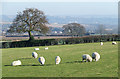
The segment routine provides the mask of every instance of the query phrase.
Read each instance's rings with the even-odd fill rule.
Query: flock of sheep
[[[43,57],[39,57],[38,60],[43,66],[45,63],[45,58]],[[58,64],[60,63],[61,59],[59,56],[56,56],[55,59],[55,63]],[[32,57],[37,58],[38,56],[39,55],[35,52],[33,52],[32,55]],[[45,50],[48,50],[48,47],[46,47]],[[40,48],[35,48],[35,50],[38,49]]]
[[[14,61],[10,64],[13,66],[22,65],[21,61],[19,60],[15,61]],[[39,57],[38,60],[43,66],[45,63],[45,58],[43,57]],[[56,56],[55,59],[55,63],[58,64],[60,63],[61,59],[59,56]],[[33,52],[32,55],[33,58],[37,58],[38,56],[39,55],[35,52]],[[38,48],[33,49],[36,51],[37,51],[40,49]],[[46,47],[45,50],[48,50],[48,47]]]
[[[87,62],[92,62],[92,60],[98,61],[100,58],[100,54],[96,52],[94,52],[93,54],[92,52],[92,57],[88,54],[83,54],[82,57],[82,62],[86,61]],[[20,60],[16,60],[18,61],[14,61],[10,64],[13,66],[21,65],[22,64]],[[45,63],[45,58],[43,57],[39,57],[38,60],[43,66]],[[56,56],[55,59],[55,64],[59,64],[61,60],[62,59],[58,56]],[[33,52],[32,55],[32,57],[37,58],[38,56],[39,55],[35,52]],[[113,41],[112,44],[112,45],[116,45],[117,43]],[[103,42],[100,42],[100,45],[103,45]],[[39,50],[39,48],[35,48],[34,50]],[[45,50],[48,50],[48,47],[46,47]]]
[[[112,45],[116,45],[118,43],[114,41],[113,40]],[[103,45],[103,42],[100,42],[100,45]]]
[[[85,59],[86,61],[87,62],[92,62],[92,58],[93,59],[96,61],[98,61],[100,58],[100,54],[96,52],[94,52],[93,54],[92,52],[92,57],[88,54],[83,54],[82,59],[83,57],[82,61],[84,62]]]

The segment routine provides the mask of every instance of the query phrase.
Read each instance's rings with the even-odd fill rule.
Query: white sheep
[[[55,59],[55,63],[58,64],[60,63],[61,59],[59,56],[56,56]]]
[[[39,48],[35,48],[34,50],[39,50]]]
[[[45,60],[44,57],[39,57],[38,60],[43,66],[45,64]]]
[[[100,42],[100,45],[103,45],[103,42]]]
[[[87,62],[92,62],[92,57],[88,54],[84,54],[83,53],[82,58],[83,63],[85,59],[86,61]]]
[[[118,44],[114,41],[113,40],[112,45],[115,45]]]
[[[93,52],[95,53],[92,53],[92,58],[96,60],[94,61],[98,61],[100,58],[100,54],[97,53],[97,52]]]
[[[32,57],[37,58],[38,56],[39,55],[35,52],[33,52],[32,55]]]
[[[21,65],[21,61],[19,60],[15,61],[14,61],[10,64],[13,66]]]
[[[48,50],[48,47],[46,47],[45,50]]]

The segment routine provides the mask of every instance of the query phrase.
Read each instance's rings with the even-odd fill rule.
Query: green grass
[[[2,52],[2,76],[5,77],[117,77],[118,75],[118,45],[111,45],[112,42],[105,42],[103,46],[100,46],[100,43],[86,43],[82,44],[64,45],[52,46],[48,46],[49,48],[48,50],[44,50],[45,46],[41,46],[39,47],[40,49],[39,51],[35,51],[39,54],[39,57],[43,55],[46,60],[44,67],[43,65],[42,67],[38,61],[38,57],[37,59],[32,58],[32,53],[36,47],[15,48],[3,49]],[[97,62],[87,62],[81,63],[82,58],[82,54],[91,54],[96,51],[101,55],[101,59]],[[22,64],[22,66],[11,66],[11,62],[15,60],[21,60]],[[55,65],[55,57],[59,55],[61,58],[61,62],[59,65]]]

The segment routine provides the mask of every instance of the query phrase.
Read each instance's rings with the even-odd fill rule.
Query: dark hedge
[[[77,37],[66,38],[52,39],[46,39],[40,40],[26,41],[22,41],[8,42],[2,42],[2,46],[1,44],[0,48],[8,48],[23,47],[29,47],[38,46],[42,46],[57,45],[72,44],[86,43],[99,42],[114,41],[120,41],[120,35],[100,35],[96,36],[91,36]]]

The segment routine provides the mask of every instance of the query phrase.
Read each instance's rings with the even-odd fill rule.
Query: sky
[[[62,2],[63,1],[59,2],[54,2],[54,0],[50,0],[48,1],[50,2],[46,2],[49,0],[45,0],[43,1],[45,2],[42,2],[43,0],[38,1],[39,0],[34,0],[34,3],[33,1],[32,3],[33,0],[29,0],[29,2],[26,0],[22,1],[24,0],[21,0],[19,3],[19,0],[13,1],[15,0],[5,0],[3,1],[2,2],[2,13],[0,13],[0,15],[16,15],[18,11],[19,12],[23,12],[22,11],[26,9],[24,8],[36,8],[43,11],[46,15],[117,15],[118,13],[118,4],[117,0],[116,1],[111,0],[107,1],[109,0],[84,0],[85,1],[81,0],[75,0],[73,1],[75,2],[71,2],[74,0],[71,0],[69,2],[65,1],[67,2]],[[59,0],[57,0],[59,1],[61,0]],[[105,1],[107,2],[104,2]]]
[[[1,0],[1,2],[119,2],[120,0]]]

